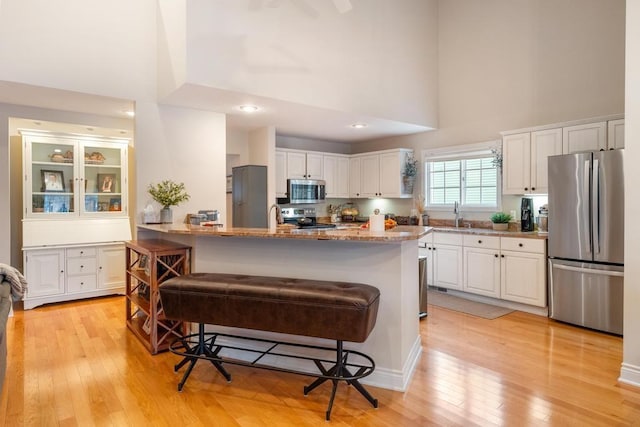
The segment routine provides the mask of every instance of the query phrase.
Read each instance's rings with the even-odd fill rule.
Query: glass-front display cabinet
[[[23,138],[25,183],[24,189],[25,213],[27,217],[61,217],[68,218],[74,216],[127,216],[127,140],[75,136],[53,135],[21,130]]]

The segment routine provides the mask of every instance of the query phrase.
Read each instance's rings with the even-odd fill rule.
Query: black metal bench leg
[[[178,391],[182,391],[183,388],[190,374],[198,359],[196,358],[190,358],[189,363],[190,361],[190,363],[182,379],[178,385]]]
[[[364,387],[357,379],[355,380],[347,380],[347,383],[355,388],[371,403],[374,408],[378,408],[378,400],[373,397]],[[351,377],[353,376],[345,366],[343,369],[346,374]],[[362,367],[356,374],[355,376],[359,376],[364,370]]]
[[[208,346],[205,339],[205,335],[204,324],[200,323],[198,327],[198,340],[197,344],[190,348],[187,343],[183,341],[183,345],[188,349],[183,360],[174,366],[174,371],[176,371],[187,363],[190,363],[181,381],[178,386],[178,391],[182,391],[183,388],[194,366],[200,358],[197,356],[216,357],[221,348],[217,348],[215,352],[210,350],[213,345],[213,341],[210,346]],[[209,360],[219,372],[229,383],[231,380],[231,376],[224,368],[221,362],[214,360]]]

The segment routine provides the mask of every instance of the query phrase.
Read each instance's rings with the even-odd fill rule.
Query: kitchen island
[[[363,344],[347,343],[348,347],[370,355],[375,361],[377,370],[362,383],[390,389],[405,391],[421,353],[421,344],[419,332],[418,281],[418,250],[417,239],[431,232],[431,227],[402,227],[382,232],[350,228],[344,229],[320,229],[306,230],[280,226],[274,229],[211,227],[182,224],[138,225],[138,239],[164,239],[190,245],[192,249],[192,272],[232,273],[365,283],[377,287],[381,294],[376,326]],[[331,342],[313,338],[269,333],[261,331],[226,328],[211,326],[207,329],[254,337],[279,339],[307,344],[333,345]]]

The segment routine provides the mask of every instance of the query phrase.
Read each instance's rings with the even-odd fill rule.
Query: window
[[[425,154],[425,200],[428,208],[448,208],[457,201],[462,209],[473,210],[495,210],[499,205],[499,175],[494,156],[489,150],[476,151],[470,152],[459,152],[455,154],[450,154],[443,158],[443,156],[431,157]]]

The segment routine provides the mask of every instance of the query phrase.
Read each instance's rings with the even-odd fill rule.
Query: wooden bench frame
[[[332,381],[332,390],[325,417],[329,421],[339,380],[343,381],[352,386],[370,402],[374,408],[378,408],[378,402],[364,387],[359,380],[373,373],[375,366],[373,359],[367,355],[357,351],[344,349],[342,340],[336,341],[336,347],[327,347],[247,337],[214,332],[205,332],[205,324],[198,324],[198,333],[185,336],[173,342],[169,348],[172,353],[183,356],[182,360],[174,366],[175,373],[187,363],[190,363],[177,387],[181,392],[193,368],[198,360],[209,360],[213,365],[227,381],[231,383],[231,377],[222,364],[230,364],[308,376],[316,378],[312,383],[304,387],[303,391],[305,396],[317,387],[327,381]],[[259,363],[262,358],[267,355],[286,360],[290,359],[312,361],[320,372],[316,373]],[[276,349],[281,346],[336,352],[335,360],[282,353]],[[219,337],[251,341],[268,345],[267,350],[258,350],[240,346],[220,344],[216,342]],[[251,361],[219,356],[223,349],[251,353],[258,355]],[[354,363],[348,359],[352,354],[365,360],[361,363]]]

